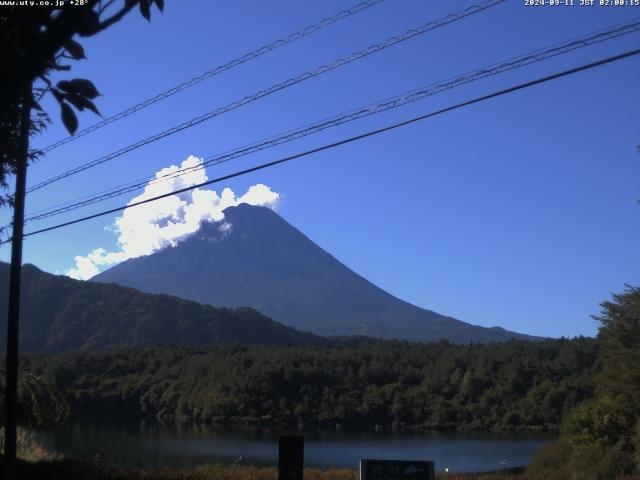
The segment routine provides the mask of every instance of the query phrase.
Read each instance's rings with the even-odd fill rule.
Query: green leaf
[[[77,118],[75,114],[71,108],[68,103],[61,103],[61,114],[62,120],[65,126],[69,133],[73,135],[76,131],[78,127],[78,122]]]
[[[51,91],[55,99],[61,104],[63,103],[64,99],[64,95],[59,90],[55,88],[51,88]]]
[[[95,104],[86,98],[78,94],[74,93],[70,93],[65,95],[65,99],[71,103],[78,110],[82,111],[86,108],[98,115],[101,116]]]
[[[79,35],[84,37],[91,36],[97,33],[100,29],[100,25],[99,14],[95,11],[90,8],[82,8],[78,10],[80,16],[79,21],[76,27],[76,31]]]
[[[86,58],[84,50],[82,46],[77,42],[73,40],[69,40],[64,46],[67,51],[74,59],[78,60]]]
[[[85,99],[85,107],[87,108],[99,116],[102,116],[97,108],[93,102],[87,99]]]
[[[31,105],[32,109],[42,112],[43,112],[43,110],[39,103],[32,97],[31,101]]]
[[[84,102],[85,98],[77,94],[73,93],[68,93],[64,95],[64,98],[70,103],[77,109],[81,111],[83,111],[85,107]]]
[[[99,93],[94,85],[91,81],[84,79],[73,79],[69,81],[65,80],[58,82],[56,86],[61,90],[68,93],[73,94],[77,94],[90,99],[93,99],[100,95]]]
[[[65,92],[70,92],[74,91],[73,87],[69,81],[63,80],[64,81],[59,81],[56,85],[59,89]]]
[[[164,0],[155,0],[155,3],[160,12],[163,12],[164,8]]]
[[[140,11],[143,17],[148,21],[150,21],[150,11],[149,0],[140,0]]]

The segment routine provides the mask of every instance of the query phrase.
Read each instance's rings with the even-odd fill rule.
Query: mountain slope
[[[145,257],[128,260],[94,277],[91,281],[116,283],[152,293],[165,293],[211,305],[233,307],[250,306],[278,321],[295,328],[323,335],[365,335],[375,337],[427,341],[444,338],[457,342],[477,341],[482,342],[532,338],[497,328],[479,327],[414,306],[387,293],[351,270],[318,246],[270,209],[243,204],[225,210],[225,228],[219,223],[204,224],[198,232],[175,246]]]
[[[324,343],[325,339],[281,325],[249,308],[233,310],[208,306],[166,295],[153,295],[117,285],[105,285],[74,280],[67,277],[48,274],[31,265],[24,265],[22,277],[22,312],[20,329],[21,351],[52,353],[71,350],[91,350],[172,343],[198,346],[230,342],[273,345]],[[0,261],[0,313],[6,319],[9,266]],[[0,351],[6,344],[6,320],[0,329]]]

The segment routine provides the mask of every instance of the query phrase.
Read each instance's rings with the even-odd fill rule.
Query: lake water
[[[278,453],[278,433],[258,430],[228,430],[204,426],[164,426],[160,425],[132,427],[100,426],[77,424],[61,430],[39,434],[39,440],[48,448],[69,457],[92,458],[99,452],[103,464],[119,467],[137,467],[144,468],[167,467],[183,468],[209,463],[232,463],[241,456],[240,464],[277,465]],[[551,435],[536,433],[516,433],[436,432],[410,433],[375,432],[364,433],[320,431],[305,433],[305,466],[358,468],[360,458],[434,460],[437,471],[448,467],[451,472],[478,472],[527,465],[542,446],[554,439]]]

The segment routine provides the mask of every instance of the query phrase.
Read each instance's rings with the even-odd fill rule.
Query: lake
[[[231,430],[215,427],[190,425],[186,426],[146,425],[122,427],[111,425],[92,425],[79,423],[60,430],[40,433],[38,437],[44,446],[67,457],[90,458],[99,453],[103,464],[118,467],[135,467],[146,468],[167,467],[184,468],[209,463],[232,463],[237,460],[242,464],[277,465],[278,453],[278,433],[261,430]],[[425,432],[419,433],[315,431],[305,433],[305,466],[358,468],[360,458],[407,459],[434,460],[438,471],[446,467],[452,472],[477,472],[527,465],[542,446],[554,439],[550,434],[532,433]]]

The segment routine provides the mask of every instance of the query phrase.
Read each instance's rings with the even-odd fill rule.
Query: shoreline
[[[341,433],[359,434],[421,433],[478,433],[507,434],[524,433],[556,435],[561,429],[556,425],[541,425],[519,426],[512,428],[470,428],[466,426],[459,427],[453,424],[428,425],[424,424],[369,424],[365,426],[358,423],[330,423],[320,424],[311,422],[303,424],[270,422],[265,420],[246,417],[238,418],[230,418],[223,421],[199,421],[191,417],[176,417],[172,416],[150,417],[112,417],[107,421],[102,417],[98,418],[87,414],[79,414],[67,422],[63,427],[77,424],[95,427],[110,426],[122,427],[143,426],[151,428],[158,426],[170,429],[194,428],[198,429],[207,428],[215,430],[235,432],[287,432],[287,434],[307,434],[336,432]]]
[[[168,431],[162,427],[152,426],[144,430],[134,429],[127,431],[116,428],[102,430],[90,428],[69,429],[66,433],[55,432],[37,438],[45,447],[68,458],[91,460],[99,453],[101,464],[114,468],[156,469],[161,468],[191,469],[204,464],[217,464],[223,467],[233,465],[236,458],[243,457],[238,466],[249,465],[264,469],[277,463],[278,453],[278,437],[286,432],[216,429],[176,430]],[[436,467],[442,470],[446,467],[464,475],[500,471],[502,459],[508,459],[507,469],[529,464],[537,452],[546,444],[555,440],[547,434],[524,432],[432,432],[424,434],[418,432],[400,433],[355,433],[347,431],[321,431],[311,434],[305,433],[305,466],[317,469],[339,468],[344,469],[356,469],[361,458],[413,459],[428,459],[436,462]],[[84,439],[80,444],[78,438]]]

